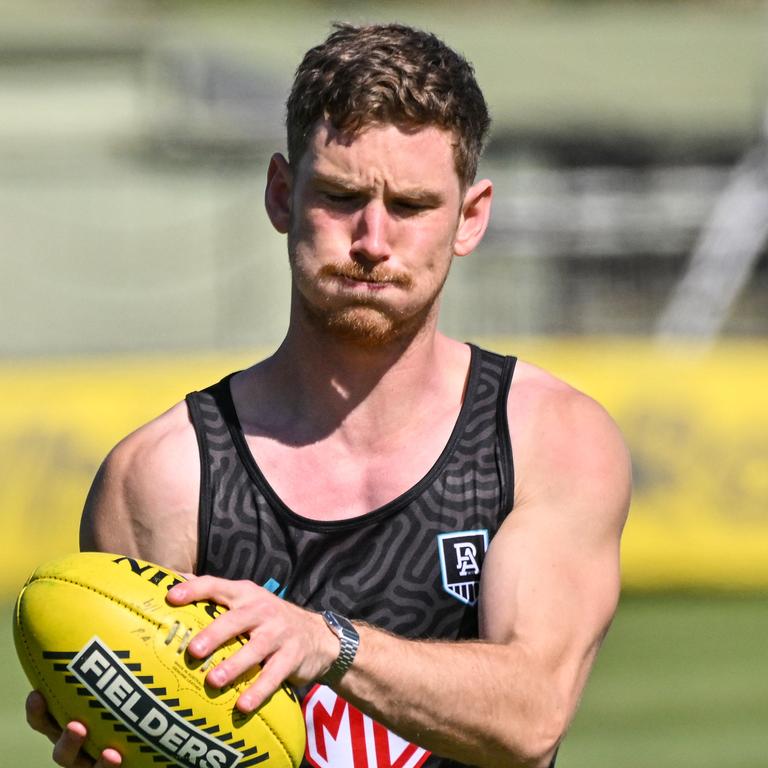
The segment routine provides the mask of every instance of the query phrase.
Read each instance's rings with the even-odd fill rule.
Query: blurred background
[[[272,231],[262,208],[263,181],[270,153],[283,150],[283,106],[294,70],[305,50],[325,37],[332,21],[396,20],[431,29],[473,61],[495,122],[480,173],[494,179],[496,192],[491,230],[477,253],[456,263],[444,299],[443,330],[547,367],[604,402],[621,426],[633,451],[636,491],[624,545],[624,597],[560,759],[563,768],[757,767],[766,764],[768,540],[768,6],[759,2],[315,2],[0,0],[0,513],[5,524],[0,571],[2,669],[9,693],[0,702],[0,742],[11,766],[48,766],[48,746],[22,726],[25,682],[15,659],[10,632],[12,598],[36,563],[77,548],[77,520],[89,483],[102,457],[119,438],[194,390],[268,353],[280,341],[287,319],[289,277],[283,239]]]

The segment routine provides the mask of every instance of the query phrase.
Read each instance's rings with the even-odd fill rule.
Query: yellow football
[[[238,696],[258,672],[219,691],[204,684],[206,670],[237,650],[246,640],[239,638],[217,650],[208,660],[195,660],[184,651],[191,637],[226,609],[208,601],[174,608],[165,601],[166,591],[184,578],[169,570],[141,560],[105,553],[78,553],[39,567],[22,589],[16,604],[14,631],[17,652],[31,685],[42,692],[54,717],[61,724],[77,719],[86,723],[90,732],[84,748],[94,757],[109,746],[121,752],[128,766],[182,766],[186,768],[243,768],[258,765],[262,768],[294,768],[301,763],[305,744],[305,728],[300,706],[293,691],[286,685],[258,710],[246,716],[234,707]]]

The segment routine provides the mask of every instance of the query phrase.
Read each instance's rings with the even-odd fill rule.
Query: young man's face
[[[371,126],[352,138],[337,133],[327,122],[319,123],[299,164],[293,171],[288,230],[288,245],[294,285],[294,309],[329,330],[365,345],[377,345],[419,328],[436,314],[437,300],[454,254],[454,243],[461,218],[463,195],[455,168],[451,134],[432,126],[408,132],[391,125]]]

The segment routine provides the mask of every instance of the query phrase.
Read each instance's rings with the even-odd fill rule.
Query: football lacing
[[[185,652],[192,637],[193,632],[191,629],[184,627],[184,632],[180,639],[179,644],[176,650],[177,654],[181,654]],[[174,640],[180,629],[182,629],[182,624],[178,621],[174,621],[170,628],[167,636],[164,641],[165,645],[170,645]],[[204,672],[210,667],[213,657],[213,652],[205,659],[199,669]]]

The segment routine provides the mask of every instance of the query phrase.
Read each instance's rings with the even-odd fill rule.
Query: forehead
[[[369,186],[381,184],[411,186],[429,184],[460,185],[455,163],[454,137],[451,132],[435,126],[423,126],[411,129],[389,124],[371,124],[352,134],[339,131],[326,121],[321,121],[316,125],[299,166],[299,172],[314,175],[341,175],[351,181]]]

